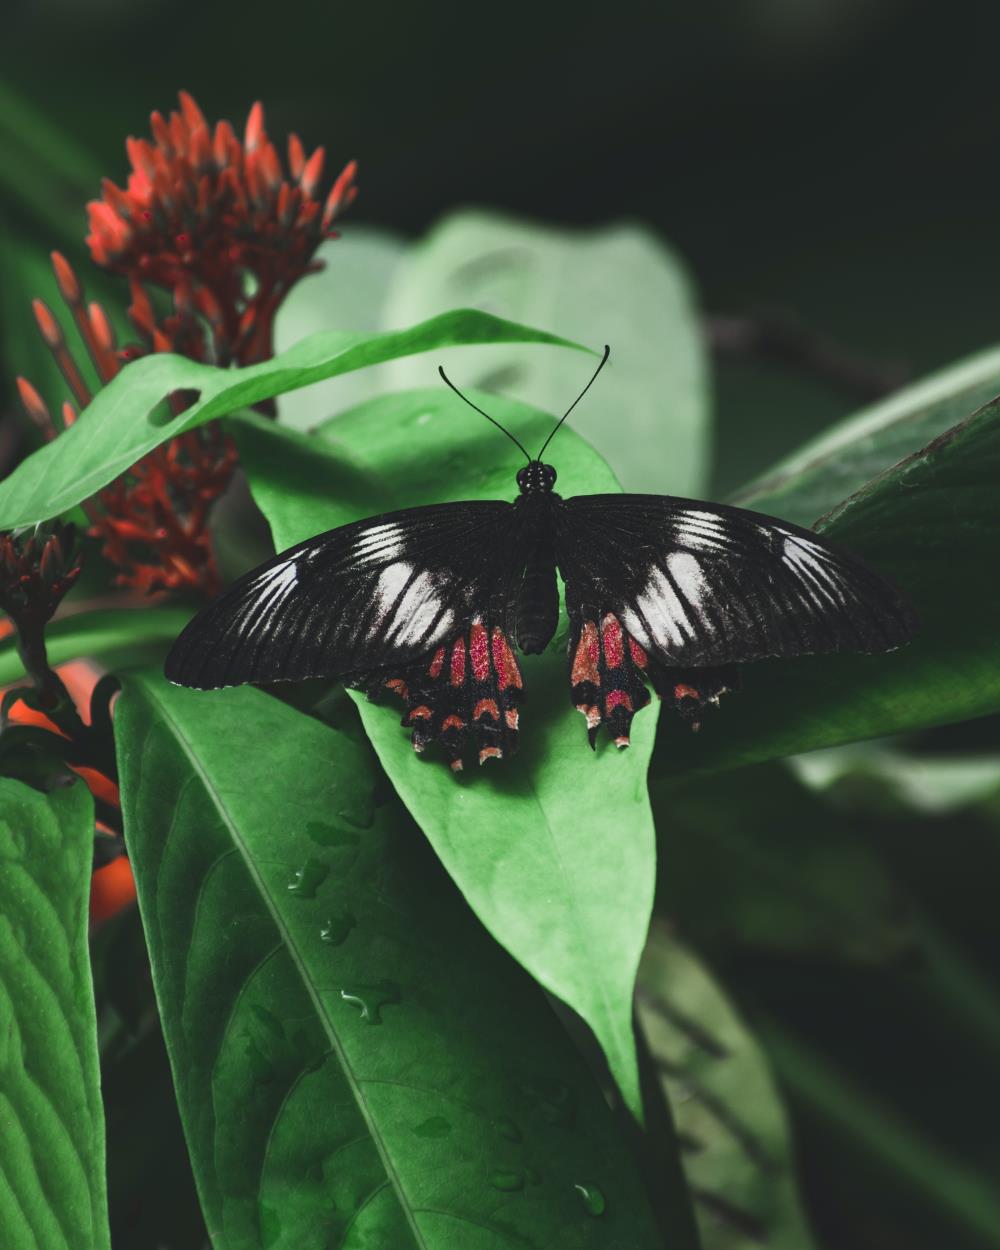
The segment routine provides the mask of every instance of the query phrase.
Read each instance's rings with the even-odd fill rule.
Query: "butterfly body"
[[[517,743],[524,684],[516,653],[542,653],[554,637],[559,619],[559,577],[563,580],[569,625],[568,670],[571,700],[585,718],[591,745],[604,727],[618,746],[627,746],[632,718],[649,700],[648,685],[696,728],[705,706],[737,682],[733,665],[765,658],[840,651],[881,652],[900,646],[913,635],[914,615],[894,587],[866,564],[805,529],[741,509],[666,496],[613,494],[564,498],[555,492],[556,469],[535,458],[517,474],[518,496],[512,501],[474,501],[437,504],[376,516],[308,539],[246,575],[189,623],[167,658],[166,677],[179,684],[204,689],[244,683],[334,677],[374,695],[389,691],[403,699],[415,749],[436,741],[455,770],[472,744],[482,762],[512,753]]]

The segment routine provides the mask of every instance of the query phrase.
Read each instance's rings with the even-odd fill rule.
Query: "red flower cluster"
[[[250,111],[242,145],[228,122],[222,120],[212,130],[191,95],[180,92],[180,108],[167,119],[155,111],[151,118],[153,141],[131,138],[126,143],[132,170],[125,190],[105,178],[101,200],[88,205],[91,232],[87,240],[94,262],[128,277],[134,294],[130,316],[142,334],[153,338],[157,350],[178,350],[174,339],[183,329],[187,340],[185,353],[223,365],[255,363],[271,356],[274,313],[292,285],[317,267],[312,260],[320,241],[333,235],[332,222],[355,197],[355,162],[346,165],[323,203],[315,197],[322,174],[325,152],[320,146],[307,159],[301,141],[293,134],[288,141],[289,180],[265,131],[263,108],[258,101]],[[166,329],[157,326],[143,282],[171,292],[178,323]],[[211,341],[198,344],[201,317],[211,328]]]
[[[341,209],[355,199],[355,163],[345,167],[323,203],[315,197],[325,160],[322,147],[307,158],[299,138],[291,136],[288,147],[291,180],[286,179],[274,145],[266,138],[262,105],[251,108],[242,145],[227,121],[210,128],[192,97],[181,92],[179,113],[152,115],[153,141],[129,139],[126,146],[133,167],[126,190],[105,179],[102,200],[89,204],[91,256],[100,265],[127,277],[132,292],[128,316],[141,341],[118,348],[109,318],[99,304],[85,302],[82,284],[60,253],[51,255],[59,289],[102,384],[114,377],[124,362],[152,352],[169,351],[221,365],[254,363],[272,356],[273,320],[283,298],[298,279],[322,266],[313,256]],[[118,583],[144,590],[191,588],[213,595],[218,589],[218,577],[207,530],[208,507],[225,488],[235,464],[235,451],[214,426],[184,435],[151,453],[87,505],[92,535],[103,539],[104,553],[119,569]],[[74,398],[62,406],[63,427],[71,423],[92,396],[56,317],[42,300],[34,301],[38,328],[55,358]],[[22,403],[48,440],[59,433],[45,403],[31,383],[18,379]],[[159,307],[155,287],[170,293],[171,306]],[[185,406],[182,395],[170,397],[176,412]]]

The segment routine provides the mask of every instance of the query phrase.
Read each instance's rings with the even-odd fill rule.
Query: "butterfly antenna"
[[[610,354],[610,345],[605,345],[603,356],[590,380],[560,419],[549,435],[535,459],[540,460],[545,450],[555,434],[576,406],[588,391],[607,362]]]
[[[506,435],[521,450],[530,464],[531,457],[519,440],[490,415],[480,408],[461,392],[458,388],[447,376],[442,366],[438,366],[438,371],[443,381],[468,405],[483,416]]]

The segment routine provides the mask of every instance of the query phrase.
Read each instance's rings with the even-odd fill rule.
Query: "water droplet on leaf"
[[[355,917],[349,912],[344,912],[328,919],[322,927],[320,933],[321,940],[325,943],[336,946],[344,942],[357,922]]]
[[[493,1120],[493,1128],[498,1135],[506,1140],[517,1143],[522,1142],[522,1134],[516,1123],[510,1117],[504,1116],[500,1116]]]
[[[488,1179],[491,1186],[496,1189],[505,1192],[513,1192],[520,1191],[524,1184],[524,1174],[518,1171],[495,1171],[489,1175]]]
[[[588,1214],[595,1217],[602,1215],[606,1209],[606,1200],[602,1191],[595,1185],[575,1184],[574,1188],[579,1195]]]
[[[400,989],[395,983],[386,980],[373,984],[352,986],[343,988],[340,993],[343,1000],[360,1011],[362,1021],[373,1025],[382,1024],[381,1008],[387,1005],[400,1003]]]
[[[316,859],[309,859],[302,867],[295,871],[292,881],[288,885],[288,892],[299,898],[313,899],[319,887],[329,874],[329,866]]]
[[[280,1019],[275,1013],[264,1007],[256,1005],[252,1007],[252,1013],[255,1017],[264,1027],[270,1035],[276,1039],[281,1040],[285,1039],[285,1029]]]
[[[357,847],[360,841],[360,835],[350,830],[344,830],[330,823],[320,822],[309,822],[306,827],[306,835],[316,844],[325,847],[337,848],[346,847]]]

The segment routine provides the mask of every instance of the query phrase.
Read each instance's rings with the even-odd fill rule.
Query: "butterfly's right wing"
[[[389,513],[328,531],[283,552],[241,578],[188,624],[168,655],[164,674],[175,684],[201,689],[318,677],[339,677],[372,693],[387,686],[404,697],[416,747],[437,736],[462,748],[468,727],[474,729],[481,747],[513,747],[509,711],[522,684],[510,643],[508,616],[524,562],[512,504],[500,501],[471,501],[427,506]],[[497,735],[480,733],[491,719],[497,722]]]

